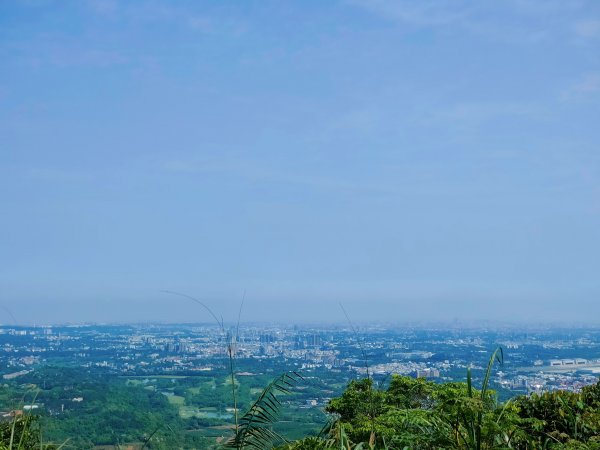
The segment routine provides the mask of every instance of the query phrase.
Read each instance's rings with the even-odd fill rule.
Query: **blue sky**
[[[594,321],[600,312],[600,4],[594,1],[297,1],[214,2],[192,1],[66,1],[26,0],[0,3],[0,301],[21,322],[167,320],[207,321],[198,306],[159,292],[166,288],[201,297],[227,318],[235,319],[243,290],[247,290],[245,320],[344,321],[340,300],[355,320],[439,320],[494,318],[522,321]]]

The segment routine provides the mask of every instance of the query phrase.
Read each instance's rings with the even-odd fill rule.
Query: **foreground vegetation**
[[[466,450],[503,449],[541,450],[546,449],[600,449],[600,383],[585,387],[580,392],[558,391],[517,397],[500,403],[495,392],[488,388],[494,360],[501,360],[502,351],[496,350],[476,389],[469,369],[465,382],[436,383],[425,379],[394,375],[385,382],[375,383],[371,377],[351,381],[340,396],[331,400],[325,409],[331,419],[319,434],[301,437],[278,425],[284,397],[290,398],[296,386],[306,381],[297,372],[287,372],[276,378],[249,403],[244,394],[238,398],[247,411],[232,425],[218,427],[220,436],[233,435],[228,439],[195,434],[189,426],[199,421],[198,417],[183,418],[175,407],[186,392],[175,389],[171,397],[163,394],[174,379],[154,380],[165,385],[160,392],[141,383],[107,383],[102,391],[97,385],[81,383],[77,389],[86,394],[86,408],[62,415],[60,431],[57,419],[47,416],[40,421],[28,412],[21,412],[0,423],[0,450],[91,448],[101,442],[112,448],[169,449],[217,448],[301,450],[334,448],[350,450],[373,449],[462,449]],[[55,387],[46,382],[42,392],[47,407],[55,410],[61,405],[64,387],[59,378],[70,372],[62,370],[54,373]],[[61,445],[46,443],[44,436]],[[130,430],[144,430],[141,434],[132,434]],[[63,440],[65,429],[69,437],[68,441]]]
[[[488,389],[494,360],[502,361],[502,352],[499,348],[491,357],[480,389],[475,389],[472,384],[471,370],[467,371],[467,381],[438,384],[424,379],[393,375],[386,389],[375,385],[371,378],[352,381],[340,397],[331,400],[325,410],[332,415],[332,420],[319,436],[306,438],[282,445],[280,449],[295,450],[337,448],[342,449],[463,449],[467,450],[498,449],[600,449],[600,381],[577,392],[559,391],[517,397],[502,403],[498,401],[495,392]],[[269,401],[259,398],[247,414],[255,422],[245,423],[229,445],[238,448],[269,448],[283,438],[273,433],[270,426],[274,419],[279,402],[274,393],[287,391],[290,383],[283,386],[277,381],[266,389]],[[287,381],[296,381],[293,376]]]
[[[280,396],[298,379],[280,377],[240,420],[244,435],[240,434],[224,444],[233,448],[271,448],[277,444],[280,449],[299,450],[335,448],[342,449],[542,449],[600,449],[600,383],[583,388],[579,393],[560,391],[518,397],[505,403],[497,402],[493,391],[473,388],[467,383],[448,383],[438,384],[427,380],[394,375],[385,388],[377,388],[371,379],[353,380],[341,396],[332,400],[326,409],[332,416],[332,420],[319,436],[310,436],[290,443],[274,431],[272,424],[275,420]],[[0,424],[0,449],[55,449],[61,446],[44,444],[39,425],[33,416],[25,415]],[[196,448],[217,447],[216,442],[186,442],[170,433],[155,440],[151,435],[140,447],[151,449]],[[78,430],[72,429],[76,439]]]
[[[332,401],[326,409],[337,417],[323,436],[307,438],[281,447],[296,450],[319,448],[443,449],[600,449],[600,384],[586,387],[579,393],[560,391],[518,397],[505,403],[497,403],[493,391],[474,390],[466,383],[452,383],[438,384],[422,379],[394,376],[386,389],[375,389],[370,379],[351,382],[342,396]]]

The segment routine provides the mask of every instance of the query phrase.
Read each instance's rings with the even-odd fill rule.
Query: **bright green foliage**
[[[37,417],[30,415],[15,416],[11,421],[0,422],[0,450],[29,450],[33,449],[46,450],[54,450],[60,447],[49,444],[43,444],[42,437]]]
[[[370,379],[352,381],[341,397],[331,401],[327,408],[328,412],[339,415],[339,421],[352,441],[357,442],[370,442],[373,433],[378,442],[382,443],[385,438],[387,442],[396,441],[408,442],[415,444],[423,440],[430,441],[431,435],[427,431],[432,431],[431,413],[425,408],[418,407],[432,404],[433,400],[432,396],[436,385],[425,380],[402,377],[394,375],[387,390],[374,389]],[[406,408],[411,405],[417,408]]]
[[[357,443],[352,442],[346,433],[343,425],[338,422],[334,427],[330,429],[330,437],[326,439],[322,439],[318,437],[308,437],[279,448],[279,450],[323,450],[327,449],[338,450],[365,450],[369,448],[369,446],[363,442]]]
[[[322,450],[332,448],[330,441],[316,437],[310,437],[297,441],[281,448],[288,450]]]
[[[547,448],[600,448],[600,410],[598,406],[600,383],[595,385],[584,388],[581,393],[562,391],[550,392],[539,395],[535,394],[529,397],[520,397],[516,402],[526,430],[536,441],[546,443]]]
[[[600,383],[586,387],[579,393],[561,391],[517,398],[502,404],[498,402],[494,391],[488,388],[494,360],[502,360],[501,350],[497,350],[491,357],[480,389],[473,388],[470,369],[465,383],[458,382],[439,384],[423,379],[393,375],[387,389],[377,389],[371,379],[352,381],[342,396],[331,401],[326,410],[336,418],[326,438],[308,438],[289,445],[290,450],[330,448],[349,449],[441,449],[492,450],[517,449],[521,450],[576,449],[600,450]]]
[[[292,450],[302,450],[310,448],[357,448],[358,443],[363,443],[361,448],[373,448],[406,449],[520,449],[524,450],[551,449],[600,449],[600,383],[584,388],[581,393],[559,391],[540,395],[524,396],[500,405],[493,391],[486,389],[476,390],[468,383],[451,383],[437,384],[430,381],[394,375],[386,390],[374,389],[371,380],[352,381],[341,397],[332,400],[326,409],[338,418],[326,439],[306,438],[287,447]]]
[[[388,390],[387,389],[386,403],[391,406],[401,409],[413,409],[418,408],[427,409],[431,407],[434,402],[433,396],[436,391],[436,385],[424,378],[417,378],[401,377],[396,375],[392,377]]]
[[[330,412],[339,414],[337,422],[332,425],[326,438],[310,437],[286,446],[285,450],[331,449],[350,450],[379,449],[462,449],[466,450],[487,449],[549,450],[553,449],[576,450],[600,450],[600,383],[585,388],[579,393],[561,391],[521,397],[503,404],[496,402],[494,393],[488,390],[484,392],[470,388],[468,383],[453,383],[437,384],[420,379],[395,376],[388,389],[376,391],[374,398],[381,399],[379,413],[372,421],[362,412],[366,405],[358,403],[368,398],[364,388],[371,382],[363,380],[350,383],[346,392],[339,398],[332,401],[328,408]],[[375,439],[370,446],[372,423],[374,423]]]

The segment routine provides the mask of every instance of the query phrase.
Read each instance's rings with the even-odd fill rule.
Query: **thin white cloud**
[[[43,167],[29,168],[24,174],[26,177],[40,181],[55,182],[80,182],[91,181],[95,178],[94,174],[86,171],[76,170],[69,170],[57,168]]]
[[[437,26],[451,24],[465,20],[468,14],[466,6],[464,2],[432,1],[425,0],[416,2],[412,1],[364,0],[352,0],[351,3],[391,20],[399,21],[416,26]]]
[[[599,93],[600,91],[600,73],[588,73],[579,80],[564,90],[561,95],[562,101],[576,100],[580,100]]]
[[[294,172],[285,169],[269,167],[252,161],[228,157],[199,160],[171,160],[163,163],[162,168],[168,172],[185,174],[218,173],[227,174],[249,180],[305,186],[314,189],[330,191],[364,191],[374,193],[390,193],[394,191],[392,187],[382,183],[366,183],[361,181],[344,179],[334,177]]]
[[[103,16],[113,16],[117,13],[119,5],[116,0],[88,0],[87,5],[93,12]]]
[[[218,11],[210,10],[200,3],[187,7],[176,3],[151,1],[135,3],[119,3],[112,0],[88,0],[88,9],[94,15],[100,18],[119,19],[126,23],[136,23],[150,24],[154,23],[173,24],[193,32],[205,34],[224,34],[235,36],[242,34],[246,29],[245,23],[234,17],[221,15]]]
[[[356,5],[382,18],[399,23],[407,27],[426,28],[435,28],[447,30],[458,30],[497,41],[533,44],[547,40],[554,36],[562,39],[574,31],[568,25],[577,22],[576,32],[588,36],[597,33],[595,21],[586,20],[586,10],[584,2],[577,1],[567,2],[519,0],[506,1],[501,3],[477,2],[462,0],[451,1],[413,0],[349,0],[350,4]]]
[[[133,62],[130,57],[118,49],[110,49],[92,48],[80,42],[74,42],[63,36],[39,36],[26,41],[11,44],[11,50],[20,57],[15,60],[26,66],[37,68],[47,66],[52,66],[61,68],[74,67],[90,67],[103,68],[126,65]]]
[[[540,113],[540,109],[527,103],[511,102],[473,102],[469,103],[459,103],[446,108],[440,108],[439,114],[442,118],[461,121],[468,121],[468,122],[489,120],[501,116],[532,116]]]
[[[587,20],[582,20],[575,23],[574,28],[575,33],[581,38],[588,39],[600,38],[600,20],[596,19],[585,19]]]

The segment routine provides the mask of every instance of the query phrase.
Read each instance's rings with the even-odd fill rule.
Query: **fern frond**
[[[244,415],[239,420],[239,424],[236,434],[224,445],[228,448],[261,450],[273,447],[273,442],[278,441],[285,441],[285,439],[275,432],[272,427],[277,419],[281,403],[278,396],[290,393],[293,386],[302,380],[302,376],[297,372],[291,371],[283,374],[274,380],[266,387]]]

